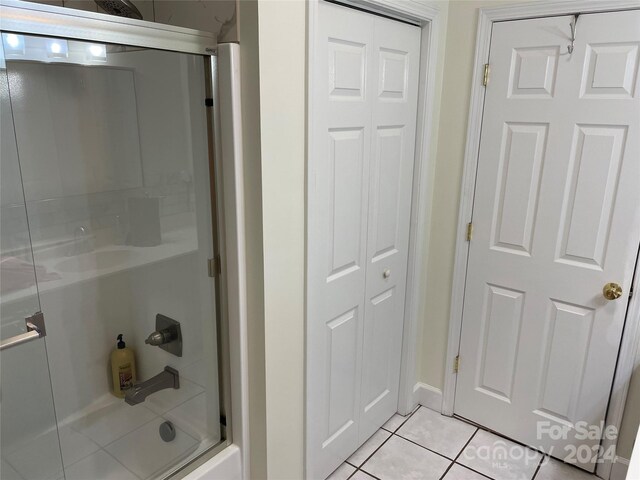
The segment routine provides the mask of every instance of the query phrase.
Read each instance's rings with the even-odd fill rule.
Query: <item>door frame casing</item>
[[[454,368],[456,357],[459,353],[469,246],[467,239],[467,225],[471,223],[475,191],[475,182],[478,165],[485,92],[483,84],[484,65],[488,63],[492,28],[494,22],[566,15],[577,13],[594,13],[640,9],[640,0],[544,0],[535,2],[494,8],[480,9],[479,13],[467,130],[467,134],[461,186],[450,310],[447,352],[442,405],[442,414],[450,416],[454,414],[454,406],[457,375]],[[608,425],[614,425],[619,431],[640,336],[640,295],[636,294],[630,299],[625,327],[621,343],[612,391],[606,417]],[[609,479],[613,462],[603,458],[597,465],[596,474],[602,478]],[[616,444],[617,440],[603,439],[601,452]],[[634,278],[634,291],[638,292],[638,278]],[[637,258],[636,271],[639,262]]]
[[[436,64],[437,60],[439,25],[439,9],[425,5],[401,0],[340,0],[341,5],[359,8],[375,14],[380,14],[415,23],[421,28],[420,61],[418,93],[418,106],[410,223],[407,278],[403,324],[401,371],[399,388],[398,413],[409,414],[418,403],[413,392],[416,379],[418,318],[419,312],[421,267],[428,251],[428,229],[430,213],[429,190],[432,180],[432,160],[429,149],[433,138],[434,122],[433,107],[435,96]],[[310,275],[308,257],[309,233],[309,193],[312,189],[309,173],[309,164],[314,157],[315,128],[313,103],[312,99],[314,71],[313,60],[316,48],[315,39],[317,28],[319,0],[310,0],[307,5],[307,40],[306,93],[307,123],[306,127],[305,216],[305,353],[309,342],[307,324],[309,318],[308,301],[308,288]],[[309,437],[307,415],[307,385],[309,378],[308,362],[305,355],[305,466],[308,458],[307,446]]]

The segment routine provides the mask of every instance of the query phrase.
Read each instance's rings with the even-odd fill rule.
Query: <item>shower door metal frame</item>
[[[238,74],[238,45],[228,44],[217,45],[216,37],[212,33],[157,23],[61,7],[14,0],[0,0],[0,30],[13,33],[39,35],[201,55],[205,65],[205,95],[215,101],[212,109],[207,108],[207,124],[211,206],[214,253],[220,256],[221,272],[214,277],[214,286],[219,378],[219,408],[226,418],[226,424],[221,430],[221,441],[186,464],[178,466],[167,474],[167,478],[183,478],[234,443],[242,453],[242,478],[248,478],[248,449],[246,354],[246,308],[245,271],[242,187],[242,162],[239,133],[239,88],[237,77],[234,86],[233,76]],[[225,86],[232,98],[221,100],[219,94],[217,68],[218,46],[233,72],[225,76]],[[222,132],[217,120],[222,119],[222,115],[229,116],[229,126]],[[221,141],[221,134],[232,135],[228,142]],[[232,324],[228,321],[231,314],[237,320]],[[223,161],[229,165],[222,168]],[[234,414],[231,419],[232,405]]]
[[[68,8],[14,0],[0,0],[1,30],[27,34],[61,37],[78,40],[99,42],[202,55],[212,55],[216,53],[217,41],[212,33],[157,23]]]

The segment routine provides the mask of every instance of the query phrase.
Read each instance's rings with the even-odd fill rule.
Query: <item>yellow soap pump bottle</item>
[[[135,358],[133,350],[127,347],[123,339],[123,335],[119,334],[117,338],[117,348],[112,351],[111,356],[111,366],[113,381],[113,388],[112,393],[122,399],[125,395],[125,390],[131,387],[136,380],[136,373]]]

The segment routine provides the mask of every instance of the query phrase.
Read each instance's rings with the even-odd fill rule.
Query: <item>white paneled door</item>
[[[307,281],[307,476],[313,479],[324,479],[397,410],[402,340],[416,121],[420,39],[420,28],[337,5],[319,2],[310,95],[312,113],[309,163]]]
[[[640,88],[638,74],[640,55],[640,11],[579,15],[573,54],[567,51],[572,16],[495,23],[492,30],[489,82],[487,86],[473,213],[473,237],[470,244],[455,406],[455,413],[521,442],[593,471],[600,439],[596,437],[581,438],[580,426],[598,426],[604,421],[618,353],[640,239]],[[605,284],[619,284],[622,294],[616,299],[605,298]]]

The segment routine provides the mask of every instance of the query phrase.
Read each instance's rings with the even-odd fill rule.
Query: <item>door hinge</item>
[[[454,360],[454,364],[453,369],[454,373],[458,373],[459,371],[460,361],[460,357],[461,356],[457,355]]]
[[[221,256],[217,255],[213,258],[208,259],[208,276],[214,278],[221,274],[221,262],[220,257]]]
[[[470,221],[467,226],[466,236],[466,240],[469,241],[471,241],[473,234],[473,225]]]
[[[489,80],[490,68],[489,63],[486,63],[484,66],[483,79],[483,86],[487,86]]]

